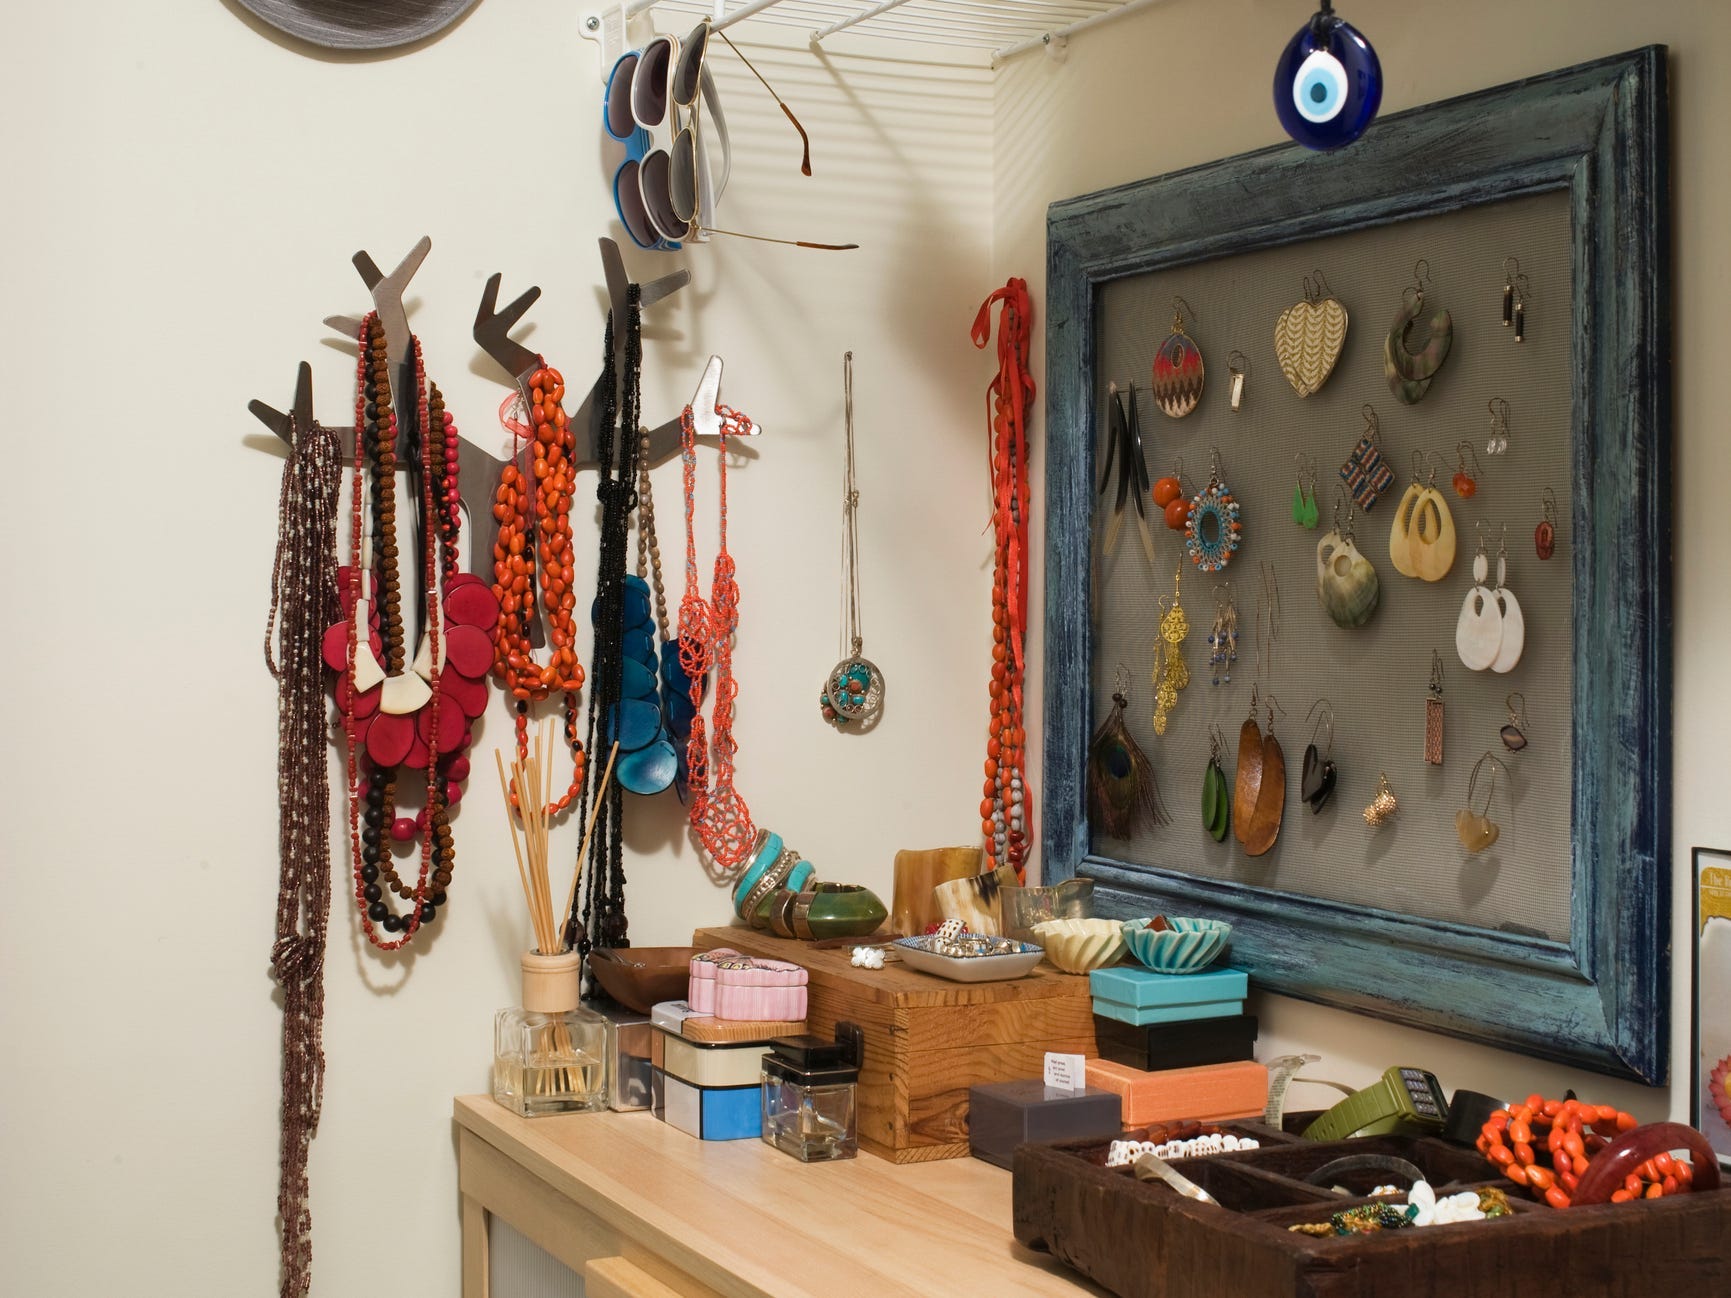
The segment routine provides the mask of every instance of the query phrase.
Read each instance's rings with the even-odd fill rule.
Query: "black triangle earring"
[[[1332,705],[1326,698],[1319,698],[1312,706],[1309,713],[1314,719],[1312,739],[1304,754],[1301,783],[1301,795],[1314,814],[1319,813],[1331,796],[1337,784],[1337,769],[1331,758],[1334,727],[1334,715]],[[1317,732],[1325,720],[1328,728],[1327,751],[1320,755],[1315,740]]]

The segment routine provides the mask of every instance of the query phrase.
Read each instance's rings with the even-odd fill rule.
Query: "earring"
[[[1216,616],[1208,638],[1213,686],[1231,682],[1231,664],[1236,661],[1238,636],[1236,607],[1231,594],[1231,583],[1226,583],[1224,587],[1216,586]]]
[[[1501,454],[1508,450],[1508,419],[1510,408],[1506,400],[1494,396],[1486,405],[1491,417],[1490,423],[1491,428],[1487,446],[1487,454]]]
[[[1505,701],[1508,717],[1508,723],[1501,727],[1499,734],[1505,749],[1511,752],[1523,751],[1528,745],[1524,695],[1516,691],[1508,695]]]
[[[1314,814],[1319,813],[1334,791],[1337,780],[1337,769],[1331,759],[1334,728],[1334,714],[1332,705],[1326,698],[1319,698],[1312,706],[1310,714],[1314,719],[1312,739],[1304,755],[1301,780],[1301,795]],[[1328,727],[1327,751],[1319,756],[1315,740],[1317,731],[1325,719]]]
[[[1549,560],[1553,556],[1555,548],[1557,504],[1554,492],[1548,486],[1543,489],[1542,498],[1542,519],[1535,529],[1535,545],[1537,556],[1540,560]]]
[[[1524,342],[1524,299],[1530,287],[1528,277],[1523,273],[1517,273],[1514,279],[1515,297],[1513,311],[1513,323],[1515,342],[1520,343]]]
[[[1474,583],[1465,600],[1457,622],[1456,637],[1457,654],[1465,667],[1474,672],[1488,669],[1496,659],[1500,649],[1503,631],[1501,610],[1492,590],[1484,584],[1488,576],[1489,566],[1481,524],[1478,530],[1478,544],[1472,568]]]
[[[1235,349],[1228,354],[1230,382],[1229,386],[1231,410],[1236,414],[1241,409],[1249,366],[1248,360],[1242,352]]]
[[[1399,804],[1385,773],[1379,773],[1375,795],[1362,813],[1366,824],[1375,827],[1381,827],[1393,819],[1398,811]]]
[[[1277,840],[1284,812],[1286,777],[1283,751],[1272,730],[1274,713],[1280,706],[1270,694],[1266,699],[1267,729],[1261,735],[1255,756],[1250,759],[1254,787],[1248,797],[1244,778],[1246,767],[1246,735],[1254,736],[1256,729],[1253,715],[1241,732],[1238,787],[1235,792],[1234,815],[1234,833],[1248,856],[1259,857],[1271,850]]]
[[[1156,642],[1153,678],[1156,688],[1153,728],[1157,735],[1164,735],[1170,714],[1176,705],[1178,692],[1188,686],[1190,676],[1180,648],[1189,631],[1187,619],[1179,601],[1182,567],[1181,563],[1175,572],[1174,593],[1169,603],[1163,596],[1159,602],[1162,615],[1159,626],[1159,638]]]
[[[1210,725],[1211,751],[1203,782],[1202,811],[1204,826],[1215,842],[1222,842],[1228,832],[1231,800],[1221,760],[1224,749],[1224,739],[1218,726]]]
[[[1304,399],[1319,390],[1332,373],[1342,351],[1348,326],[1348,315],[1343,305],[1334,297],[1319,269],[1311,276],[1304,277],[1302,300],[1280,313],[1275,328],[1275,350],[1283,373],[1298,396]]]
[[[1457,443],[1457,470],[1453,478],[1453,485],[1457,495],[1464,499],[1470,498],[1476,494],[1477,486],[1477,476],[1483,474],[1476,456],[1476,452],[1468,441],[1463,440]],[[1467,460],[1470,455],[1474,472],[1467,472]]]
[[[1155,505],[1163,511],[1165,522],[1170,530],[1183,531],[1188,521],[1190,506],[1182,491],[1182,460],[1178,459],[1173,475],[1160,478],[1153,485],[1151,493]]]
[[[1240,545],[1240,506],[1220,477],[1219,455],[1217,449],[1214,453],[1208,487],[1191,499],[1185,529],[1185,548],[1192,562],[1204,572],[1213,573],[1225,568]]]
[[[1385,341],[1385,377],[1392,391],[1405,404],[1415,404],[1424,397],[1434,376],[1447,358],[1452,342],[1452,315],[1446,310],[1438,310],[1429,320],[1430,338],[1421,352],[1413,353],[1407,347],[1407,334],[1423,309],[1425,300],[1424,286],[1429,282],[1428,261],[1421,259],[1414,266],[1415,283],[1402,290],[1402,304]]]
[[[1361,509],[1368,511],[1393,483],[1395,474],[1381,453],[1379,420],[1374,407],[1367,403],[1361,408],[1365,421],[1365,430],[1360,440],[1339,471],[1339,476]]]
[[[1430,681],[1427,693],[1424,744],[1424,760],[1427,764],[1441,766],[1444,761],[1444,744],[1443,664],[1439,653],[1433,649]]]
[[[1495,843],[1500,835],[1500,828],[1488,818],[1494,796],[1497,770],[1503,769],[1502,763],[1487,751],[1472,768],[1467,797],[1467,806],[1457,813],[1456,820],[1457,834],[1463,846],[1472,854],[1483,852]],[[1487,761],[1492,764],[1489,787],[1483,814],[1474,812],[1472,806],[1477,775]]]
[[[1503,327],[1510,327],[1513,319],[1513,306],[1515,294],[1515,277],[1519,272],[1518,258],[1511,256],[1505,258],[1503,265],[1505,273],[1505,284],[1502,293],[1502,302],[1501,319]]]
[[[1502,631],[1498,653],[1491,665],[1491,670],[1505,675],[1519,663],[1524,647],[1524,614],[1512,591],[1506,587],[1507,564],[1506,525],[1500,542],[1497,564],[1497,585],[1494,595],[1500,610]]]
[[[1092,824],[1113,839],[1132,839],[1144,817],[1157,826],[1168,824],[1170,819],[1162,803],[1152,764],[1129,732],[1124,721],[1130,677],[1128,672],[1120,665],[1109,714],[1096,731],[1090,745],[1088,768],[1089,807]]]
[[[1337,490],[1333,527],[1320,541],[1317,548],[1316,577],[1318,599],[1335,624],[1345,629],[1363,627],[1375,612],[1380,599],[1380,579],[1373,565],[1356,548],[1352,527],[1352,507],[1348,505],[1345,532],[1341,530],[1340,513],[1344,493]]]
[[[1174,317],[1171,331],[1158,350],[1153,361],[1153,393],[1160,408],[1169,417],[1180,418],[1190,414],[1198,405],[1204,386],[1205,368],[1199,347],[1186,330],[1186,313],[1193,318],[1199,318],[1182,297],[1173,296]]]
[[[1300,453],[1294,456],[1298,466],[1292,510],[1292,521],[1305,529],[1315,529],[1319,516],[1317,499],[1316,470],[1314,458]]]
[[[1427,484],[1420,484],[1419,477],[1425,454],[1415,451],[1413,481],[1397,507],[1391,528],[1389,551],[1392,564],[1401,575],[1431,582],[1442,580],[1453,566],[1457,545],[1455,525],[1445,498],[1435,485],[1435,469],[1433,465]]]

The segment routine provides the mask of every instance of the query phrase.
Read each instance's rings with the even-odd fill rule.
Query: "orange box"
[[[1120,1095],[1123,1121],[1126,1128],[1179,1120],[1220,1121],[1260,1115],[1265,1109],[1268,1084],[1267,1067],[1252,1060],[1148,1072],[1104,1059],[1088,1059],[1086,1067],[1086,1085]]]

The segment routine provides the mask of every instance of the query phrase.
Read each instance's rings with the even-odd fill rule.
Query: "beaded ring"
[[[1185,548],[1191,559],[1202,571],[1212,573],[1224,569],[1239,546],[1241,529],[1239,504],[1223,482],[1213,477],[1207,488],[1192,499],[1188,521],[1185,528]],[[1214,523],[1213,535],[1209,536],[1204,526],[1211,518]]]

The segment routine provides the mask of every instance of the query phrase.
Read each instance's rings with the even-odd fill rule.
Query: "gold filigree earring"
[[[1169,602],[1163,596],[1158,603],[1162,614],[1159,626],[1159,638],[1155,643],[1155,658],[1153,676],[1155,687],[1155,706],[1152,721],[1156,735],[1164,735],[1171,712],[1176,705],[1178,693],[1189,684],[1189,672],[1182,653],[1182,644],[1189,631],[1188,621],[1180,603],[1180,587],[1183,568],[1181,563],[1175,572],[1174,592]]]

